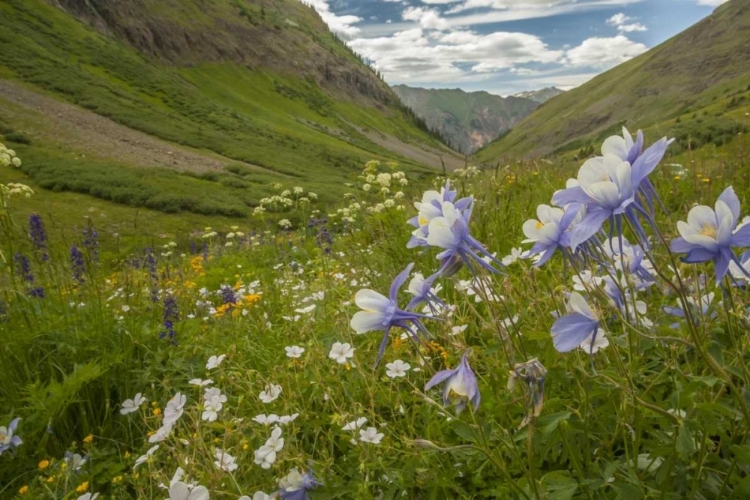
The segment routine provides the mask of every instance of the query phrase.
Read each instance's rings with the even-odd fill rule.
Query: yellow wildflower
[[[50,464],[50,462],[46,459],[39,462],[38,467],[39,469],[43,469],[47,468]]]
[[[82,493],[88,490],[89,486],[89,482],[85,481],[76,488],[76,492],[81,493]]]
[[[94,438],[92,434],[88,434],[83,440],[83,443],[87,444],[91,444],[93,442]]]
[[[19,493],[20,495],[24,495],[24,494],[28,493],[29,489],[29,488],[26,484],[19,489]]]

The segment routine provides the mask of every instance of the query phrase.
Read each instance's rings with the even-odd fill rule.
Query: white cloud
[[[442,5],[460,2],[462,0],[420,0],[425,4],[438,5]]]
[[[420,7],[409,7],[403,11],[402,16],[403,20],[415,21],[419,23],[420,27],[424,29],[445,30],[449,28],[449,22],[440,16],[439,12],[433,9],[429,9]]]
[[[360,28],[353,25],[363,21],[360,17],[351,15],[339,16],[330,11],[330,7],[327,0],[304,0],[307,4],[312,6],[316,10],[323,20],[333,32],[338,34],[347,38],[352,38],[356,36],[360,33]]]
[[[349,43],[352,48],[373,62],[374,67],[384,73],[390,81],[401,83],[479,81],[489,78],[494,71],[511,69],[517,65],[530,63],[551,64],[562,60],[565,52],[550,49],[539,37],[525,33],[499,32],[481,34],[466,30],[447,32],[425,31],[421,27],[396,33],[391,36],[353,40]]]
[[[719,7],[717,6],[721,5],[729,0],[698,0],[698,5],[714,7]]]
[[[619,35],[611,38],[601,38],[595,37],[584,40],[580,45],[566,51],[565,60],[565,64],[577,67],[590,67],[606,69],[622,63],[644,52],[649,49],[643,44],[634,42],[623,35]]]
[[[617,28],[619,32],[624,32],[647,31],[646,27],[640,23],[634,22],[636,19],[626,15],[623,13],[619,13],[614,15],[606,21],[606,24]]]

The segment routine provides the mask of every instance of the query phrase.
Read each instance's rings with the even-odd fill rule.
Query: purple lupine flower
[[[572,292],[567,303],[566,307],[570,313],[557,319],[552,327],[551,332],[555,349],[560,352],[568,352],[580,346],[586,339],[591,338],[591,344],[592,350],[599,328],[599,319],[589,306],[583,296],[576,292]]]
[[[231,286],[227,285],[223,285],[220,287],[220,291],[222,298],[223,304],[236,304],[237,300],[236,295],[234,290]]]
[[[29,283],[34,283],[35,280],[30,268],[30,262],[28,258],[20,252],[16,252],[14,256],[14,262],[16,266],[16,273],[21,276],[23,280]]]
[[[33,245],[39,252],[41,260],[45,261],[49,260],[49,256],[47,242],[47,237],[41,217],[37,214],[31,214],[29,217],[29,234]]]
[[[279,480],[279,485],[280,489],[278,492],[279,497],[284,500],[309,500],[310,498],[308,491],[315,488],[321,484],[317,479],[313,477],[312,471],[302,474],[295,468],[290,471],[287,475]]]
[[[157,270],[157,265],[155,256],[151,248],[145,250],[146,254],[144,267],[150,277],[151,283],[151,300],[155,303],[159,301],[159,291],[158,286],[159,278]]]
[[[688,222],[678,221],[677,227],[681,236],[671,241],[670,248],[672,252],[688,254],[681,261],[688,263],[697,263],[709,261],[713,261],[715,266],[716,283],[720,282],[728,272],[730,262],[735,262],[741,270],[745,270],[731,248],[736,247],[750,247],[750,224],[744,224],[737,228],[740,214],[740,202],[731,185],[719,197],[715,205],[715,210],[707,206],[701,205],[692,208],[688,214]]]
[[[546,263],[559,247],[570,247],[570,227],[582,218],[586,209],[581,205],[576,205],[568,211],[542,204],[537,207],[537,215],[539,219],[530,219],[525,222],[522,229],[527,238],[523,243],[535,243],[526,255],[526,259],[541,253],[541,259],[534,265],[538,267]]]
[[[438,273],[442,276],[449,276],[457,272],[461,264],[465,264],[475,273],[473,262],[478,264],[491,272],[496,273],[501,272],[488,262],[494,262],[502,267],[502,263],[486,250],[482,244],[469,234],[469,222],[473,208],[473,199],[469,198],[467,206],[463,209],[449,201],[443,202],[441,207],[442,215],[434,218],[429,222],[426,239],[427,245],[445,249],[436,256],[441,261],[441,267]]]
[[[80,249],[76,246],[71,246],[70,251],[70,258],[71,270],[73,275],[73,279],[82,284],[85,280],[84,281],[85,266],[84,257]]]
[[[432,337],[422,323],[421,318],[429,318],[429,316],[401,309],[398,306],[397,299],[398,291],[405,282],[414,265],[413,263],[407,266],[394,280],[391,285],[388,298],[371,289],[360,289],[355,296],[355,304],[363,310],[356,313],[351,319],[350,324],[357,334],[361,334],[372,331],[384,331],[384,335],[379,348],[376,364],[380,361],[387,345],[391,329],[395,327],[401,328],[407,331],[415,341],[421,341],[420,334],[426,338]]]
[[[455,404],[458,414],[471,402],[475,411],[478,407],[480,402],[480,395],[477,380],[475,375],[467,360],[469,350],[463,354],[458,368],[443,370],[435,374],[425,386],[425,392],[438,384],[445,383],[443,394],[443,405],[448,406]]]
[[[46,295],[43,287],[36,286],[38,287],[33,287],[29,289],[29,296],[35,298],[45,298]]]
[[[601,229],[605,221],[609,220],[612,232],[616,231],[617,236],[622,236],[622,218],[624,217],[631,222],[642,244],[647,245],[647,238],[639,219],[638,214],[647,214],[636,196],[649,175],[662,159],[670,142],[664,137],[638,156],[632,164],[627,160],[608,150],[601,156],[588,159],[578,172],[578,178],[568,188],[554,193],[552,201],[554,205],[577,211],[582,204],[587,210],[582,220],[571,230],[570,245],[573,250],[588,240]]]
[[[83,231],[84,240],[83,245],[89,252],[92,261],[97,262],[99,261],[99,248],[98,233],[92,224],[84,228]]]
[[[163,320],[164,330],[160,331],[159,338],[161,339],[168,338],[172,344],[176,345],[175,336],[176,338],[176,332],[174,328],[174,323],[179,320],[179,312],[177,300],[173,295],[167,295],[164,300],[164,305]]]
[[[209,257],[209,249],[208,245],[206,241],[203,241],[202,246],[202,257],[204,262],[208,261]]]
[[[22,439],[15,434],[20,418],[15,418],[10,423],[8,427],[0,426],[0,456],[6,451],[12,448],[16,448],[22,444]]]

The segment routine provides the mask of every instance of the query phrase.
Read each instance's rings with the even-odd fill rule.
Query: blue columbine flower
[[[526,255],[527,259],[541,253],[541,258],[534,266],[540,266],[546,263],[559,247],[570,247],[570,227],[582,218],[585,213],[585,209],[581,204],[576,204],[570,209],[566,211],[543,204],[537,207],[537,213],[538,219],[530,219],[525,222],[522,229],[527,239],[522,243],[535,243]]]
[[[655,278],[652,264],[646,257],[643,248],[639,245],[632,245],[625,236],[618,238],[612,238],[604,242],[602,246],[605,253],[611,260],[615,269],[626,272],[630,277],[634,277],[635,284],[636,289],[641,289],[654,284]]]
[[[648,215],[647,211],[643,208],[637,195],[644,192],[648,176],[662,159],[670,142],[664,137],[634,159],[632,165],[629,161],[631,154],[626,158],[612,152],[610,147],[604,150],[604,155],[587,160],[578,172],[578,178],[569,187],[554,194],[552,201],[554,205],[578,211],[579,204],[584,206],[588,209],[582,220],[571,230],[570,247],[574,250],[600,230],[605,221],[611,220],[611,231],[616,231],[619,237],[622,233],[622,217],[627,218],[633,225],[642,243],[647,245],[647,239],[638,217],[638,213]]]
[[[467,360],[469,350],[463,354],[463,355],[457,368],[453,369],[443,370],[435,374],[425,386],[425,392],[438,384],[445,383],[443,394],[443,405],[448,406],[455,404],[457,412],[461,412],[467,405],[470,400],[475,410],[478,408],[480,401],[480,395],[477,380],[475,375]]]
[[[426,240],[428,245],[444,249],[437,257],[441,263],[441,267],[438,273],[442,276],[449,276],[457,272],[461,264],[465,264],[475,273],[473,262],[494,273],[501,272],[487,262],[494,262],[502,267],[502,263],[486,250],[482,244],[469,234],[469,222],[473,208],[473,198],[464,209],[448,201],[443,202],[441,207],[442,215],[434,218],[429,222]]]
[[[416,228],[407,244],[407,248],[413,248],[419,246],[427,246],[427,242],[428,226],[432,219],[442,216],[442,202],[454,202],[458,206],[464,208],[471,203],[471,199],[466,197],[456,202],[457,190],[450,190],[450,180],[447,180],[445,185],[440,192],[433,190],[429,190],[424,193],[421,201],[413,203],[418,212],[416,216],[408,220],[408,223]]]
[[[33,245],[39,251],[41,260],[45,261],[49,260],[49,256],[47,242],[47,237],[41,217],[37,214],[33,214],[29,216],[29,235]]]
[[[308,491],[315,488],[321,484],[317,479],[312,476],[312,471],[302,474],[295,468],[290,471],[288,475],[279,480],[279,485],[280,489],[278,493],[279,497],[284,500],[309,500],[310,498]]]
[[[731,185],[719,197],[715,205],[715,210],[707,206],[701,205],[694,207],[689,211],[687,223],[679,220],[677,227],[681,236],[671,241],[670,249],[674,252],[688,254],[681,260],[688,263],[694,263],[705,262],[710,260],[714,262],[717,283],[721,281],[727,273],[730,262],[735,262],[741,270],[744,268],[730,247],[750,247],[750,224],[745,224],[737,228],[740,212],[740,202]]]
[[[555,349],[560,352],[569,352],[580,346],[582,342],[590,337],[592,349],[594,344],[599,327],[599,319],[590,307],[582,295],[576,292],[572,292],[567,303],[567,308],[570,313],[557,319],[553,325],[551,332]]]
[[[392,281],[388,298],[371,289],[360,289],[355,296],[355,303],[363,310],[355,313],[350,322],[351,327],[359,334],[374,331],[385,331],[378,352],[378,362],[382,357],[388,342],[391,328],[398,327],[404,329],[411,335],[414,340],[420,340],[420,334],[428,339],[430,335],[420,319],[430,317],[428,316],[398,308],[397,297],[398,291],[405,282],[415,264],[411,263]]]
[[[15,418],[10,423],[8,427],[0,426],[0,456],[6,451],[12,448],[16,448],[22,444],[21,438],[15,434],[20,418]]]
[[[406,310],[413,310],[421,303],[426,302],[431,309],[435,309],[435,306],[445,307],[445,303],[435,294],[439,290],[440,284],[437,289],[432,287],[435,281],[439,276],[438,272],[426,278],[420,273],[416,273],[408,285],[408,291],[413,297],[408,304]]]

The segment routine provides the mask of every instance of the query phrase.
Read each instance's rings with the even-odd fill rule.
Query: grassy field
[[[86,192],[102,199],[169,212],[180,211],[242,217],[264,197],[275,193],[271,183],[287,180],[319,193],[330,201],[343,193],[341,180],[356,176],[364,161],[374,158],[399,161],[410,174],[425,175],[433,168],[387,150],[366,137],[366,132],[382,133],[416,147],[427,146],[451,155],[434,137],[420,129],[407,110],[395,103],[385,104],[345,97],[335,99],[313,79],[265,67],[199,58],[189,64],[171,64],[143,54],[112,37],[103,36],[71,16],[41,0],[4,2],[0,7],[0,78],[21,82],[33,91],[80,106],[128,127],[194,151],[222,157],[243,174],[223,172],[203,182],[167,171],[170,165],[155,164],[154,172],[137,172],[115,153],[81,162],[82,152],[56,146],[42,120],[0,111],[0,128],[31,139],[31,145],[23,149],[27,171],[40,186],[69,191]],[[322,48],[361,71],[371,71],[329,33],[314,35],[310,8],[291,2],[278,8],[295,7],[284,15],[296,15],[296,28],[271,10],[256,22],[270,31],[263,40],[292,31],[288,36],[314,36]],[[202,15],[183,10],[188,5],[162,4],[173,15],[168,22],[196,31],[213,22],[237,22],[235,2],[215,2]],[[197,168],[198,177],[210,169]],[[6,135],[3,140],[10,142],[15,137]]]
[[[29,198],[11,196],[3,213],[0,270],[0,401],[0,426],[19,418],[14,433],[24,441],[0,454],[0,498],[80,498],[95,492],[107,498],[184,498],[158,487],[179,481],[204,486],[213,498],[267,498],[255,492],[282,492],[282,498],[450,498],[619,499],[746,498],[749,493],[747,288],[727,280],[715,285],[713,264],[682,264],[654,237],[648,256],[658,274],[652,287],[634,288],[631,274],[624,273],[625,309],[616,308],[606,290],[585,278],[618,273],[611,262],[567,262],[559,254],[539,269],[528,259],[505,259],[507,266],[500,275],[463,268],[455,276],[439,278],[437,317],[422,319],[432,337],[414,343],[396,327],[376,368],[382,331],[357,335],[350,322],[359,309],[353,299],[362,288],[385,293],[396,274],[412,261],[425,276],[439,268],[435,249],[406,249],[412,227],[406,224],[423,192],[414,185],[401,186],[393,169],[370,164],[341,204],[326,206],[327,219],[293,231],[230,227],[235,219],[141,211],[135,223],[133,209],[72,193],[39,192]],[[565,161],[515,164],[485,172],[459,171],[451,179],[460,196],[475,196],[470,233],[501,259],[525,239],[521,228],[581,164]],[[750,194],[746,152],[737,143],[698,154],[678,166],[675,157],[666,158],[650,177],[668,212],[655,215],[659,228],[669,240],[694,203],[711,205],[728,185],[733,185],[746,215]],[[592,354],[580,348],[564,354],[555,349],[550,333],[573,290],[579,290],[595,310],[609,345]],[[459,413],[453,404],[469,394],[457,380],[445,406],[438,389],[424,386],[440,370],[457,368],[465,352],[482,400]],[[689,321],[667,314],[662,306],[689,308]],[[2,182],[25,182],[21,171],[6,168]],[[293,477],[278,483],[295,468],[321,484]],[[714,299],[705,310],[686,305],[711,295]],[[47,238],[27,218],[40,213]],[[401,307],[409,300],[405,285],[396,298]],[[148,400],[128,404],[139,392]],[[629,320],[628,306],[640,311]],[[291,492],[289,481],[305,488]],[[176,421],[164,429],[165,416]]]

